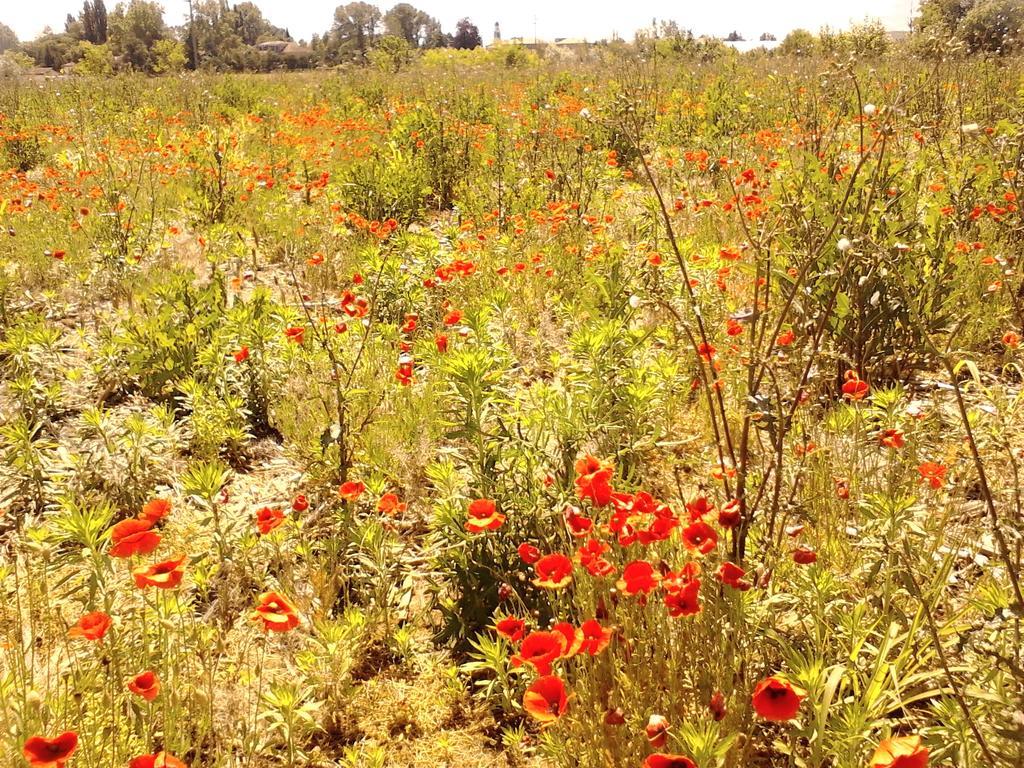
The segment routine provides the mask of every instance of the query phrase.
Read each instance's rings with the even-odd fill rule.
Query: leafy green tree
[[[0,54],[5,52],[18,46],[19,42],[16,34],[10,27],[0,22]]]
[[[376,67],[386,72],[396,73],[411,63],[414,58],[414,48],[406,39],[392,35],[386,35],[379,40],[377,44],[369,54],[369,61]]]
[[[108,23],[106,7],[103,0],[85,0],[79,19],[82,27],[83,39],[94,44],[102,44],[106,42],[108,37]]]
[[[804,57],[813,55],[817,47],[817,40],[814,34],[805,29],[796,29],[787,34],[778,48],[779,53],[783,55],[796,56],[802,56]]]
[[[96,44],[86,41],[80,41],[79,48],[81,57],[75,65],[76,71],[81,74],[99,76],[111,75],[114,71],[114,57],[109,45],[105,44]]]
[[[378,8],[365,2],[353,2],[336,8],[329,43],[329,55],[334,61],[356,59],[365,60],[377,37],[382,16]]]
[[[245,45],[253,46],[262,40],[275,39],[291,40],[287,30],[275,26],[266,19],[259,8],[252,2],[243,2],[234,6],[231,10],[233,23],[236,31]]]
[[[36,66],[47,67],[60,71],[64,66],[77,60],[79,56],[78,40],[70,35],[63,33],[56,34],[48,29],[35,40],[23,44],[21,48],[34,62]]]
[[[169,39],[162,39],[155,42],[153,49],[153,72],[158,75],[177,74],[184,70],[187,60],[184,45],[177,41]]]
[[[948,36],[956,32],[961,22],[977,3],[977,0],[922,0],[920,5],[919,14],[914,23],[915,31],[944,34]]]
[[[1024,47],[1024,3],[1019,0],[984,0],[975,5],[963,18],[960,23],[959,34],[971,52],[1007,54],[1019,51]]]
[[[155,65],[154,46],[158,41],[169,39],[169,32],[164,22],[162,9],[160,5],[150,0],[132,0],[127,6],[120,2],[109,16],[108,24],[110,43],[115,55],[120,57],[123,63],[135,70],[152,73]]]
[[[390,9],[383,17],[383,23],[385,34],[403,39],[413,47],[426,47],[428,41],[440,31],[440,23],[423,11],[416,8],[408,3],[399,3]]]
[[[452,46],[457,49],[472,49],[482,46],[482,40],[478,27],[473,24],[469,18],[461,18],[456,25],[456,31],[453,37]]]

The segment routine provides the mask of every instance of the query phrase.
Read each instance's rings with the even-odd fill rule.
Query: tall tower
[[[501,41],[501,34],[499,22],[495,22],[494,29],[493,37],[493,41],[496,43]]]

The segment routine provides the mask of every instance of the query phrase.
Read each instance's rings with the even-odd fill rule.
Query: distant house
[[[261,42],[256,44],[256,49],[262,52],[268,52],[282,55],[297,56],[308,55],[312,53],[311,49],[302,46],[292,41],[274,40]]]

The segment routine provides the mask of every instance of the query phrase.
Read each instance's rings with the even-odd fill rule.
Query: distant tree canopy
[[[456,31],[452,40],[452,47],[458,49],[472,49],[482,46],[482,39],[478,28],[467,18],[462,18],[457,22]]]
[[[19,42],[17,36],[11,28],[0,22],[0,54],[17,47]]]
[[[123,62],[135,70],[151,73],[155,72],[157,60],[155,46],[158,41],[169,39],[171,34],[163,19],[162,6],[151,0],[132,0],[126,7],[124,3],[118,3],[108,20],[108,29],[110,44],[115,56],[120,57]]]
[[[478,27],[468,18],[459,19],[453,32],[446,33],[437,19],[409,2],[398,2],[385,11],[371,2],[356,0],[335,7],[330,29],[296,45],[287,28],[275,26],[263,14],[256,0],[175,0],[179,7],[187,4],[189,16],[181,27],[169,28],[163,18],[165,0],[120,0],[109,14],[104,0],[67,0],[82,3],[80,13],[67,15],[62,31],[45,30],[36,40],[20,43],[12,30],[0,23],[0,54],[12,50],[31,58],[37,65],[59,69],[75,63],[81,72],[103,73],[126,69],[158,74],[187,68],[213,70],[265,70],[281,67],[298,68],[316,65],[367,64],[397,72],[429,48],[474,49],[484,44]],[[1002,54],[1024,51],[1024,0],[921,0],[919,16],[913,22],[915,52],[928,56],[955,51],[986,54]],[[879,56],[890,50],[894,42],[879,22],[866,21],[841,31],[823,28],[816,34],[800,28],[788,33],[776,50],[780,55]],[[711,59],[734,53],[718,39],[695,37],[672,21],[653,19],[651,27],[637,33],[637,43],[648,45],[660,55]],[[743,35],[733,30],[724,40],[743,41]],[[763,42],[776,41],[775,35],[765,31],[758,39]]]
[[[915,19],[914,28],[919,37],[960,40],[970,53],[1008,54],[1024,50],[1024,0],[922,0],[919,16]]]

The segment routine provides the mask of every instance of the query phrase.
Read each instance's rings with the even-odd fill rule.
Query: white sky
[[[453,32],[456,21],[466,15],[478,26],[485,43],[490,43],[495,21],[500,22],[503,37],[533,37],[535,32],[539,38],[580,37],[595,40],[611,37],[613,32],[630,41],[636,29],[650,25],[652,18],[671,19],[699,34],[723,36],[736,29],[749,39],[771,31],[780,38],[792,28],[802,27],[816,32],[823,24],[840,29],[869,17],[881,20],[888,30],[906,29],[915,7],[914,0],[728,0],[713,3],[706,0],[603,0],[584,2],[578,0],[491,2],[483,0],[419,0],[412,4],[440,20],[445,31]],[[48,25],[57,30],[63,29],[65,15],[81,10],[81,0],[0,0],[0,21],[12,27],[22,40],[34,38]],[[334,9],[340,0],[254,0],[273,24],[288,28],[293,37],[307,39],[330,28]],[[168,24],[181,24],[187,13],[187,0],[161,0]],[[385,11],[395,0],[375,3]],[[112,10],[117,0],[106,0],[108,10]]]

